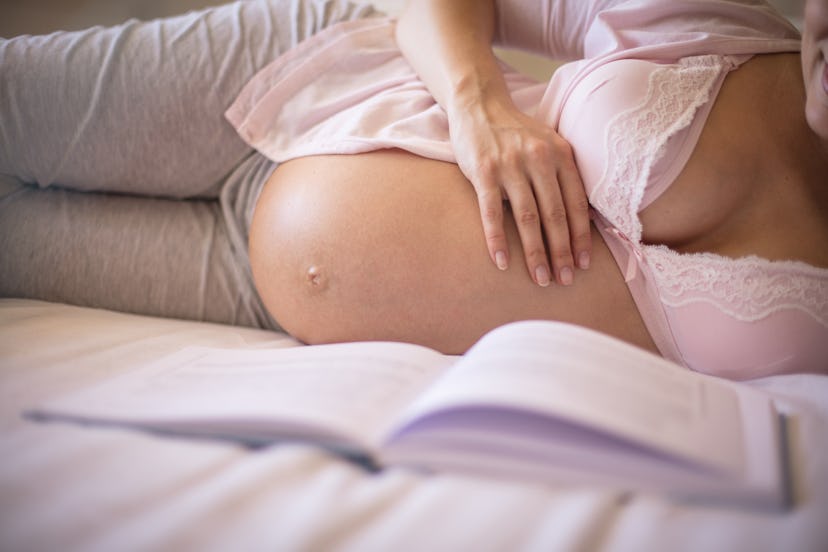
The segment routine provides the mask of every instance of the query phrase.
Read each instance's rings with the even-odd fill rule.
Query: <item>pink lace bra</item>
[[[573,87],[554,87],[544,100],[550,120],[573,145],[592,205],[598,212],[599,229],[616,256],[641,313],[662,354],[697,370],[740,378],[804,369],[824,371],[828,362],[828,271],[799,262],[775,262],[753,256],[733,259],[709,253],[681,254],[662,245],[646,245],[641,242],[642,226],[637,213],[657,198],[672,182],[692,152],[716,93],[726,73],[748,57],[709,55],[682,59],[671,65],[638,60],[619,60],[595,69]],[[604,148],[592,147],[596,133],[604,134]]]

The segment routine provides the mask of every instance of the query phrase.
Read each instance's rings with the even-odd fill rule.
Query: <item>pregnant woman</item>
[[[418,341],[457,354],[494,326],[522,318],[556,319],[592,327],[701,371],[739,379],[792,371],[824,371],[828,349],[828,91],[825,1],[809,1],[802,55],[796,31],[763,2],[412,1],[398,24],[344,4],[328,2],[245,2],[165,21],[7,41],[0,45],[4,101],[0,172],[14,178],[0,208],[0,286],[4,295],[35,296],[140,312],[282,328],[309,343],[363,339]],[[490,53],[492,41],[570,60],[541,85],[499,66]],[[21,185],[17,181],[99,192],[94,194]],[[124,196],[135,194],[192,198],[185,201]]]

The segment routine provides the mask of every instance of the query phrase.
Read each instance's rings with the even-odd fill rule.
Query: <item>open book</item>
[[[403,465],[425,470],[474,473],[556,484],[665,492],[679,496],[768,507],[784,507],[787,498],[782,423],[767,396],[749,387],[694,373],[620,341],[580,327],[551,322],[517,322],[491,331],[462,357],[446,356],[417,345],[375,342],[252,350],[189,348],[160,361],[49,402],[29,412],[33,417],[122,425],[171,433],[231,438],[258,445],[287,439],[313,442],[370,460],[379,466]]]

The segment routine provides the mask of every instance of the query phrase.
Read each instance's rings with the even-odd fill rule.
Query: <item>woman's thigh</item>
[[[326,26],[344,20],[369,15],[370,9],[354,7],[345,0],[245,0],[179,16],[147,22],[132,20],[118,26],[0,40],[0,172],[24,182],[47,186],[53,184],[85,191],[106,191],[172,197],[216,197],[221,180],[252,151],[224,118],[224,112],[253,75],[286,50]]]
[[[254,289],[245,258],[236,252],[217,200],[177,200],[126,196],[118,194],[84,193],[57,188],[41,189],[26,185],[3,186],[0,191],[0,297],[24,297],[134,313],[260,327],[272,325]]]
[[[655,349],[614,260],[597,232],[593,231],[594,251],[590,269],[578,272],[572,287],[534,285],[523,262],[514,221],[507,215],[507,230],[513,259],[507,272],[496,269],[487,254],[474,191],[455,165],[426,159],[394,150],[351,156],[324,156],[294,160],[278,168],[262,192],[251,229],[251,262],[257,287],[266,305],[279,324],[298,337],[310,343],[357,340],[400,340],[424,344],[452,354],[464,351],[485,332],[501,324],[520,319],[555,319],[591,327],[651,350]]]

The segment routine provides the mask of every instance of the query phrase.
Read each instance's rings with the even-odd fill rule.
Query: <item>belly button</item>
[[[321,268],[315,265],[311,265],[306,272],[306,280],[313,290],[324,290],[327,284],[327,280],[324,275]]]

